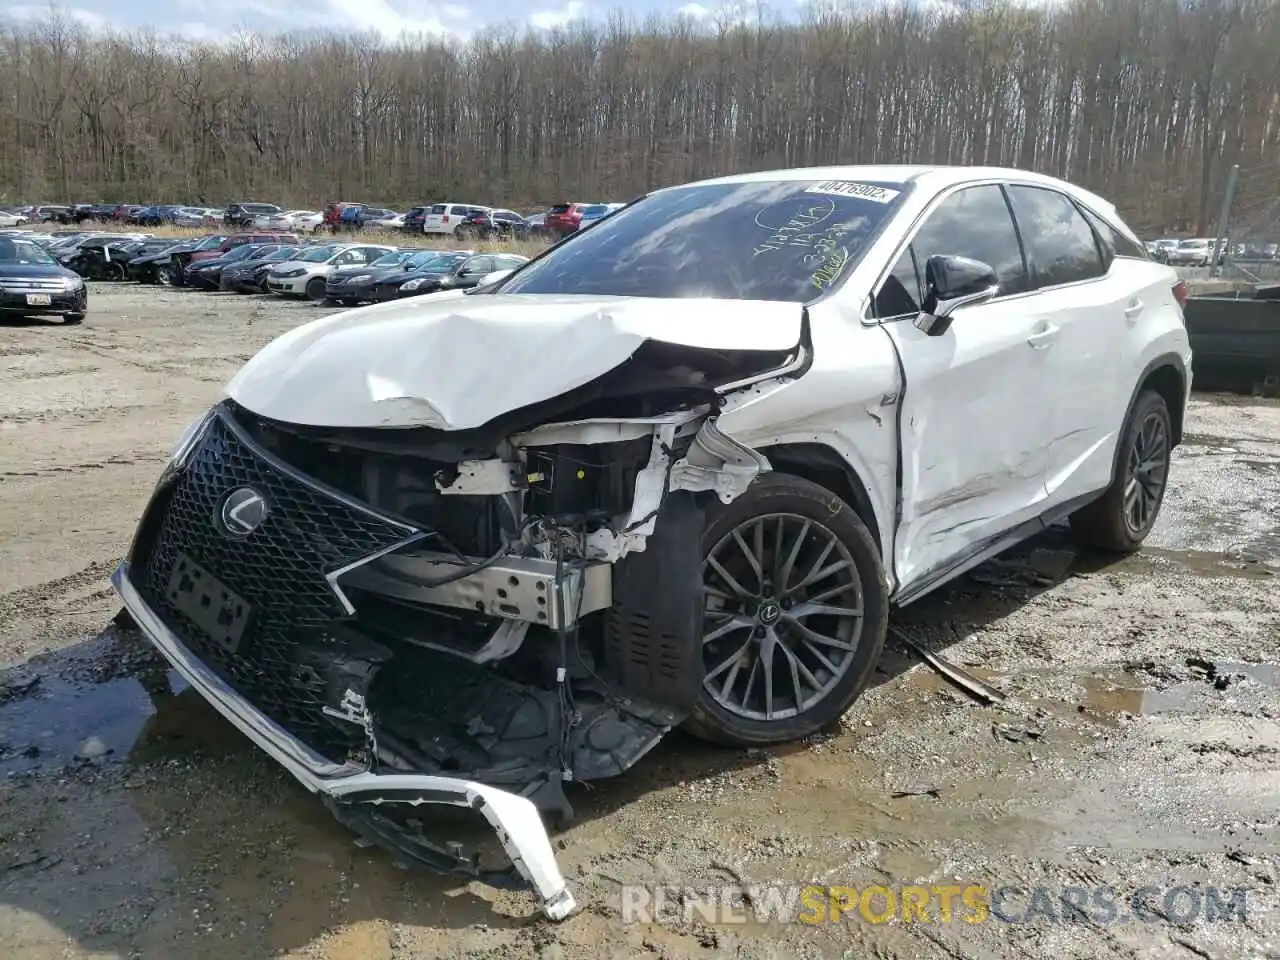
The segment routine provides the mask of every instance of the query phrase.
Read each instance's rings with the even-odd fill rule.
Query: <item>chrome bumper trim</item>
[[[434,803],[475,809],[488,820],[519,873],[535,889],[545,915],[554,920],[562,920],[574,910],[576,903],[556,863],[549,837],[535,806],[524,797],[480,783],[449,777],[404,774],[378,775],[349,764],[339,766],[322,757],[258,711],[192,654],[144,601],[130,579],[127,560],[112,575],[112,585],[140,629],[173,666],[223,716],[284,767],[310,791],[350,802]]]

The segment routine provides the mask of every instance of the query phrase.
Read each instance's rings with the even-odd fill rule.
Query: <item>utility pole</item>
[[[1225,259],[1227,253],[1226,247],[1230,225],[1230,220],[1239,174],[1239,164],[1232,166],[1229,171],[1219,220],[1215,237],[1215,245],[1211,255],[1211,265],[1210,278],[1217,278],[1221,271],[1219,256]]]

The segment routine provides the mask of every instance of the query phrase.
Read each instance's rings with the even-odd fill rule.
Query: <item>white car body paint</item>
[[[342,261],[343,255],[349,251],[358,247],[381,252],[377,255],[394,251],[395,247],[384,245],[351,243],[335,244],[335,252],[325,261],[311,261],[295,260],[281,262],[272,267],[268,273],[266,283],[268,291],[286,295],[299,296],[305,294],[308,283],[317,278],[327,278],[337,267],[345,265]],[[303,271],[296,276],[283,276],[299,270]]]
[[[929,337],[908,316],[879,320],[869,311],[873,292],[935,206],[954,188],[995,183],[1046,187],[1068,195],[1137,243],[1106,200],[1059,181],[1011,169],[848,167],[760,172],[719,181],[812,181],[813,189],[892,199],[882,184],[912,184],[895,214],[840,283],[809,304],[574,295],[469,294],[456,290],[349,311],[297,327],[262,349],[227,385],[226,396],[262,417],[306,427],[462,430],[572,390],[620,366],[647,340],[711,350],[769,350],[789,359],[718,389],[718,402],[646,417],[581,419],[538,424],[499,441],[496,457],[465,461],[465,474],[433,476],[441,494],[509,496],[531,477],[519,470],[530,447],[651,439],[624,517],[584,535],[582,554],[592,564],[644,550],[667,490],[706,490],[728,503],[802,444],[834,454],[863,490],[880,542],[890,599],[908,603],[1043,522],[1089,500],[1109,486],[1130,404],[1152,364],[1171,362],[1185,379],[1179,418],[1190,390],[1191,354],[1170,268],[1138,257],[1116,256],[1104,276],[960,307],[942,332]],[[131,586],[126,564],[114,579],[127,607],[165,655],[219,710],[308,787],[333,798],[480,805],[550,917],[561,920],[574,906],[535,809],[525,798],[458,778],[335,769],[282,731],[192,657]],[[546,560],[557,554],[559,540],[534,532],[526,542]],[[174,451],[179,459],[201,429],[197,422]]]
[[[753,450],[783,444],[822,444],[840,455],[864,486],[879,529],[891,588],[906,588],[1011,528],[1108,485],[1129,399],[1146,365],[1159,355],[1177,355],[1190,370],[1190,349],[1172,289],[1175,271],[1154,262],[1117,258],[1106,277],[963,308],[945,336],[930,338],[908,323],[878,323],[866,311],[872,289],[931,208],[955,187],[992,182],[1047,186],[1119,224],[1113,204],[1094,194],[1040,174],[994,168],[838,167],[752,173],[709,182],[781,180],[915,182],[895,217],[837,289],[809,306],[813,365],[799,378],[730,395],[717,429]],[[315,321],[277,339],[246,365],[227,388],[228,396],[261,414],[301,425],[469,428],[511,409],[559,395],[621,364],[646,338],[699,347],[783,350],[797,343],[800,305],[499,294],[459,310],[458,291],[411,302],[385,304]],[[532,370],[534,358],[552,353],[557,363]],[[499,350],[513,361],[497,367],[486,360]]]
[[[739,302],[730,313],[713,301],[580,296],[522,296],[470,297],[457,290],[424,298],[389,302],[312,321],[273,341],[235,375],[226,394],[247,409],[284,422],[339,427],[433,427],[452,430],[474,428],[509,410],[558,396],[622,364],[647,339],[688,346],[784,351],[796,346],[801,331],[801,307],[795,304]]]

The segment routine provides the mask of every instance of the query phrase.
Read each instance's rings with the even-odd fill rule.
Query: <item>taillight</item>
[[[448,223],[449,221],[449,215],[447,214],[443,214],[441,219],[443,223]]]
[[[1184,309],[1189,295],[1187,285],[1185,280],[1180,279],[1172,286],[1172,292],[1180,307]]]

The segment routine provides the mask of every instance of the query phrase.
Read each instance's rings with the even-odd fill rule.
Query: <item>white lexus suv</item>
[[[430,865],[492,879],[475,858],[431,838],[430,804],[465,806],[485,816],[551,917],[573,907],[541,820],[571,814],[565,783],[621,774],[677,724],[726,745],[767,745],[803,738],[846,712],[880,658],[890,608],[907,604],[1058,519],[1068,518],[1082,543],[1111,551],[1137,550],[1157,519],[1190,388],[1191,357],[1175,271],[1151,260],[1108,201],[1067,183],[1014,169],[870,166],[752,173],[654,191],[508,274],[471,289],[357,309],[299,326],[266,347],[230,381],[224,398],[181,437],[114,581],[135,622],[201,693],[357,831]]]

